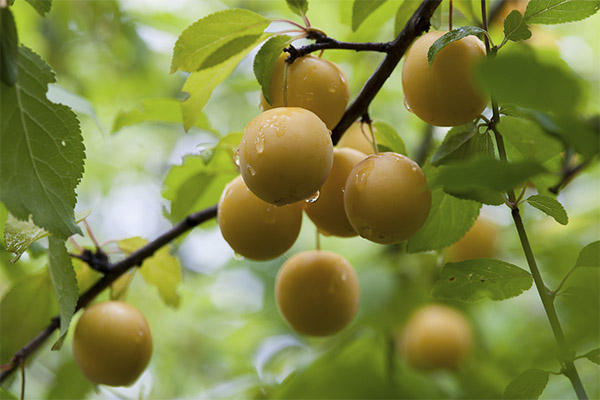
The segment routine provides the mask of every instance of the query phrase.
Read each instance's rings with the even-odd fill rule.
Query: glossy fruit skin
[[[351,224],[361,237],[382,244],[400,243],[413,235],[421,228],[428,216],[431,204],[431,194],[425,175],[415,162],[404,156],[396,153],[386,152],[369,156],[354,167],[350,173],[346,182],[344,194],[344,204],[346,213]]]
[[[293,245],[299,234],[302,221],[302,205],[298,203],[281,206],[275,206],[256,197],[246,186],[241,176],[238,176],[225,187],[218,204],[217,219],[222,235],[235,252],[247,258],[255,260],[269,260],[280,256]]]
[[[346,130],[338,142],[336,147],[347,147],[355,149],[367,155],[374,154],[375,152],[371,139],[369,130],[367,125],[360,122],[356,121]]]
[[[331,169],[333,161],[333,147],[329,131],[323,122],[313,112],[297,107],[282,107],[265,111],[247,124],[239,148],[239,165],[241,174],[247,186],[256,196],[269,203],[277,205],[289,204],[312,197],[325,181]]]
[[[457,262],[471,259],[486,258],[495,258],[497,251],[496,237],[498,233],[495,224],[484,218],[480,217],[475,222],[468,232],[458,241],[446,249],[446,262]]]
[[[400,337],[399,349],[409,364],[415,368],[424,370],[441,369],[453,369],[458,367],[470,350],[472,341],[472,334],[470,324],[462,314],[452,308],[439,304],[426,306],[416,311],[409,319]]]
[[[410,111],[429,124],[439,126],[455,126],[468,123],[481,114],[488,102],[487,97],[482,94],[474,81],[473,70],[476,63],[484,59],[486,53],[484,44],[476,36],[468,36],[447,46],[439,52],[430,69],[427,54],[430,46],[446,32],[438,31],[433,31],[423,35],[416,40],[406,55],[402,71],[402,82],[406,105]]]
[[[126,303],[118,301],[107,301],[88,306],[78,321],[73,338],[73,350],[75,361],[85,376],[94,383],[112,386],[129,386],[137,380],[150,362],[153,350],[151,333],[146,318],[138,309]]]
[[[308,55],[298,58],[288,67],[287,76],[287,102],[284,101],[284,73],[285,59],[289,56],[285,52],[277,61],[272,74],[269,95],[272,104],[269,104],[261,93],[261,109],[266,110],[277,107],[300,107],[310,110],[320,117],[329,129],[333,129],[340,120],[346,108],[350,95],[347,77],[343,70],[336,64],[327,60],[312,55]]]
[[[332,169],[325,183],[321,186],[319,198],[314,202],[309,204],[304,208],[307,214],[322,234],[344,237],[349,237],[356,236],[357,233],[348,220],[344,207],[344,189],[347,178],[350,172],[354,166],[365,158],[365,154],[357,150],[349,148],[334,148],[334,159]]]
[[[360,293],[358,278],[351,264],[337,253],[319,250],[298,253],[287,260],[281,268],[276,278],[275,291],[276,301],[281,313],[290,326],[297,332],[301,334],[315,336],[324,336],[331,335],[340,331],[352,321],[358,310]]]

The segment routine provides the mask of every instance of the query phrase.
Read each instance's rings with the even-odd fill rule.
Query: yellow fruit
[[[341,330],[351,322],[358,310],[360,290],[357,276],[353,268],[347,260],[335,253],[327,251],[306,251],[294,255],[284,263],[276,278],[275,290],[276,300],[281,313],[292,328],[300,334],[316,336],[324,336],[333,334]]]
[[[369,130],[367,125],[360,122],[356,121],[346,130],[336,145],[339,147],[349,147],[360,151],[366,155],[374,154],[375,152]]]
[[[496,245],[497,227],[490,221],[483,218],[478,218],[468,232],[457,242],[446,249],[446,261],[451,262],[457,262],[465,260],[481,258],[494,258],[496,253]]]
[[[312,111],[322,119],[329,129],[333,129],[344,113],[350,96],[348,83],[346,75],[337,64],[321,58],[309,55],[298,58],[292,64],[288,66],[286,95],[288,100],[284,101],[284,72],[285,60],[289,55],[285,52],[277,61],[272,74],[269,92],[271,103],[270,105],[261,94],[261,108],[265,110],[276,107],[301,107]]]
[[[424,121],[430,124],[440,126],[455,126],[468,123],[481,114],[488,102],[486,97],[479,90],[473,78],[473,70],[476,63],[485,58],[485,45],[476,36],[468,36],[447,46],[439,52],[430,69],[427,56],[430,45],[447,32],[433,31],[425,34],[416,40],[406,55],[402,71],[402,81],[406,107]]]
[[[313,112],[297,107],[283,107],[265,111],[247,124],[239,148],[239,161],[240,171],[247,186],[256,196],[269,203],[277,205],[285,205],[309,198],[321,187],[330,172],[333,160],[333,147],[329,131],[323,122]]]
[[[347,178],[350,172],[355,165],[366,157],[366,155],[357,150],[349,148],[335,148],[333,165],[330,173],[327,179],[320,189],[320,193],[319,197],[315,202],[308,204],[305,208],[306,213],[322,233],[328,235],[334,235],[344,237],[357,236],[356,232],[348,220],[344,207],[344,189]]]
[[[346,213],[351,224],[360,236],[372,241],[383,244],[398,243],[407,239],[418,231],[424,223],[429,213],[431,202],[431,193],[424,174],[416,163],[403,155],[387,152],[369,156],[354,167],[350,173],[346,182],[344,196],[344,204]]]
[[[256,197],[247,187],[242,178],[240,175],[226,186],[219,201],[217,219],[222,235],[235,252],[245,257],[256,260],[266,260],[278,257],[290,248],[296,240],[300,231],[302,219],[302,207],[299,203],[281,206],[275,206]]]
[[[415,368],[422,369],[452,369],[458,367],[470,350],[472,339],[472,334],[470,324],[460,312],[443,305],[430,305],[417,310],[409,319],[400,337],[399,349],[409,364]]]
[[[86,308],[77,324],[73,338],[73,350],[75,361],[85,376],[94,383],[115,386],[128,386],[134,383],[146,368],[151,358],[152,352],[152,339],[148,324],[143,314],[136,308],[126,303],[115,301],[110,301],[95,304]]]

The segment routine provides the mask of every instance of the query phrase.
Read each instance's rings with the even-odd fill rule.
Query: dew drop
[[[240,254],[236,252],[234,252],[233,258],[238,261],[242,261],[245,260],[245,257]]]
[[[260,132],[256,138],[255,141],[255,148],[258,154],[259,152],[259,154],[263,153],[265,146],[265,138],[264,133]]]
[[[66,142],[63,140],[62,139],[61,144],[63,147],[66,146]]]
[[[276,211],[273,206],[268,206],[265,211],[266,211],[265,220],[268,224],[274,224],[276,221]]]
[[[318,189],[317,191],[310,196],[310,197],[305,200],[307,204],[308,203],[312,203],[316,202],[319,198],[320,194],[320,192]]]
[[[247,169],[248,173],[252,176],[255,176],[256,175],[256,171],[254,167],[250,164],[247,165]]]
[[[412,165],[411,169],[412,169],[413,172],[417,172],[418,171],[418,167],[416,165]]]
[[[404,105],[407,110],[412,113],[412,111],[405,97],[404,100]]]
[[[235,151],[233,156],[233,160],[234,164],[238,167],[240,166],[240,151],[238,146]]]

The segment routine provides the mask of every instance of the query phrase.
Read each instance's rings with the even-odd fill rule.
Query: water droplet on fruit
[[[235,151],[233,157],[233,161],[235,165],[239,168],[240,162],[240,151],[238,146]]]
[[[276,211],[273,206],[269,206],[265,209],[266,213],[265,218],[265,222],[272,224],[276,222]]]
[[[412,111],[405,97],[404,100],[404,105],[407,110],[412,113]]]
[[[368,179],[374,167],[374,164],[372,160],[369,160],[365,165],[354,177],[354,181],[356,188],[359,192],[363,191],[367,185]]]
[[[234,252],[233,258],[238,261],[242,261],[245,260],[245,257],[240,254],[236,252]]]
[[[320,191],[318,189],[317,191],[310,196],[310,197],[305,200],[307,204],[308,203],[313,203],[317,201],[320,195]]]
[[[65,140],[63,140],[62,139],[61,144],[63,147],[67,145],[66,144]]]
[[[247,165],[247,169],[248,173],[252,176],[255,176],[256,175],[256,171],[254,167],[250,164]]]
[[[411,168],[413,172],[417,172],[418,170],[418,166],[416,165],[412,165],[412,166]]]
[[[261,154],[264,150],[265,146],[265,137],[263,132],[260,132],[256,138],[255,141],[255,146],[257,153]]]

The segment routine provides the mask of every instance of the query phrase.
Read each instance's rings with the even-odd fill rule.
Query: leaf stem
[[[571,268],[563,278],[560,283],[558,287],[553,291],[550,294],[553,298],[557,296],[567,280],[570,276],[577,268],[578,267],[576,264],[575,266]]]

